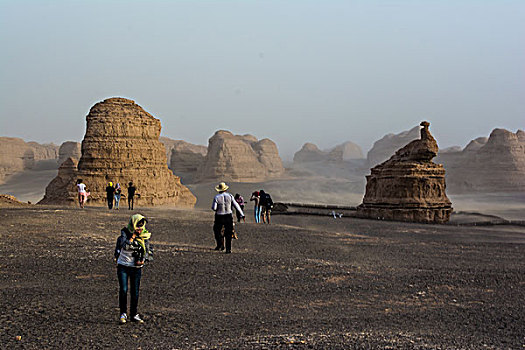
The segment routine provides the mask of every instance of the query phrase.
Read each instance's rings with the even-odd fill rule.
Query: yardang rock
[[[437,143],[430,133],[428,122],[421,122],[421,139],[413,141],[399,150],[387,161],[371,169],[371,175],[367,176],[366,192],[362,203],[357,209],[357,216],[366,218],[431,223],[444,223],[448,221],[452,210],[451,203],[446,194],[445,171],[442,165],[433,163],[432,159],[438,154],[438,147]]]
[[[197,181],[230,181],[241,182],[262,181],[282,175],[284,170],[281,159],[279,156],[277,147],[274,142],[268,139],[264,139],[259,141],[252,135],[233,135],[230,131],[218,130],[209,140],[208,150],[204,162],[199,168],[196,175]]]
[[[53,204],[70,203],[76,199],[76,178],[82,178],[91,194],[87,203],[104,204],[106,196],[105,188],[108,182],[120,183],[125,193],[128,182],[133,181],[140,196],[137,206],[174,205],[186,207],[195,205],[196,199],[193,195],[168,168],[165,149],[160,140],[161,122],[145,111],[132,100],[121,98],[110,98],[94,105],[86,117],[87,126],[82,145],[82,154],[76,171],[72,171],[74,160],[62,166],[60,186],[53,180],[46,189],[46,195],[40,203]],[[66,190],[59,187],[66,183]]]

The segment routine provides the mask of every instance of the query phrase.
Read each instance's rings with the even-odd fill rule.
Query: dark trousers
[[[128,199],[128,208],[129,210],[133,210],[134,201],[134,197],[133,196],[129,196]]]
[[[224,241],[226,241],[226,251],[231,251],[231,244],[233,232],[233,218],[232,214],[219,215],[215,214],[215,221],[213,227],[215,237],[218,247],[224,247]],[[221,232],[223,226],[225,230],[223,237]]]
[[[111,209],[113,208],[113,198],[114,200],[113,196],[109,197],[109,195],[107,198],[108,208]]]
[[[121,314],[127,312],[127,301],[128,279],[130,283],[130,297],[131,295],[130,304],[130,317],[134,317],[137,313],[137,309],[139,296],[139,291],[142,269],[143,268],[127,267],[129,266],[118,265],[117,270],[117,275],[119,283],[119,306]]]

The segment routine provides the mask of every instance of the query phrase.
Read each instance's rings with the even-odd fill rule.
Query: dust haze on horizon
[[[225,129],[237,134],[251,134],[260,139],[267,137],[276,142],[282,158],[290,160],[306,141],[325,149],[347,141],[357,143],[366,154],[374,142],[388,133],[400,133],[428,120],[440,147],[463,146],[476,137],[487,136],[496,126],[514,131],[525,128],[525,48],[523,41],[525,30],[525,1],[275,1],[30,1],[0,0],[0,136],[20,137],[27,141],[60,143],[67,140],[81,141],[85,131],[85,117],[94,103],[116,96],[130,98],[162,122],[162,136],[205,145],[216,130]]]

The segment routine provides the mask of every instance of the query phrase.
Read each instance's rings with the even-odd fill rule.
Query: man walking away
[[[109,182],[107,187],[106,188],[107,199],[108,209],[110,209],[110,211],[113,207],[114,195],[115,189],[112,182]]]
[[[133,183],[134,182],[129,182],[127,192],[128,190],[128,208],[129,210],[133,210],[134,202],[134,198],[136,190],[136,188]]]
[[[215,211],[215,221],[213,227],[213,229],[217,245],[214,250],[224,250],[224,240],[226,243],[226,252],[227,254],[231,253],[231,244],[233,233],[233,218],[232,205],[240,214],[242,218],[244,218],[244,214],[238,203],[237,203],[232,195],[226,191],[229,187],[223,182],[222,182],[214,188],[219,192],[214,198],[212,204],[212,210]],[[222,236],[221,231],[224,226],[224,237]]]

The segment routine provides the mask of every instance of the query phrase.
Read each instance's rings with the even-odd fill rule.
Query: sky
[[[50,1],[0,0],[0,136],[20,137],[27,141],[62,143],[67,140],[81,141],[85,132],[85,117],[94,104],[110,97],[127,97],[161,120],[163,136],[204,145],[217,130],[228,130],[236,134],[251,134],[259,139],[268,138],[276,142],[282,158],[290,160],[305,142],[312,142],[324,150],[350,140],[361,146],[365,154],[375,142],[386,134],[407,130],[426,120],[431,122],[430,129],[441,148],[457,145],[464,146],[473,138],[489,135],[494,128],[525,129],[525,1],[495,0],[340,1],[336,0],[143,1],[131,0]]]

